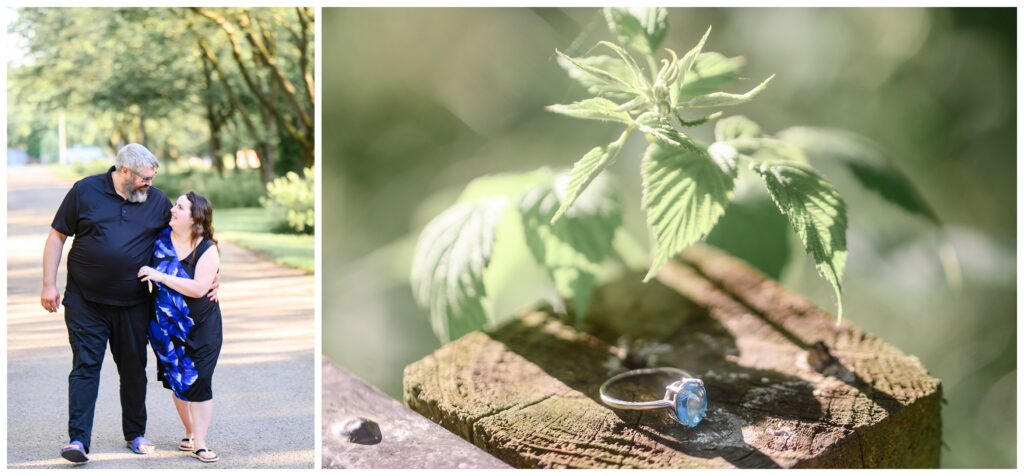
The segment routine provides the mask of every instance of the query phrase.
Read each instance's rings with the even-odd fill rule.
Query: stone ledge
[[[505,464],[478,448],[405,407],[400,403],[324,358],[322,368],[323,405],[322,426],[322,467],[326,469],[345,468],[508,468]],[[374,439],[373,424],[358,424],[361,420],[374,423],[379,430]],[[354,430],[361,443],[350,441],[350,434]]]

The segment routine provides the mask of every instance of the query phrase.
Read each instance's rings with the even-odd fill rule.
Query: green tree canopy
[[[241,147],[255,149],[261,158],[264,183],[283,171],[300,169],[313,163],[313,11],[305,8],[213,9],[145,8],[20,8],[10,31],[23,39],[24,58],[9,68],[9,136],[12,144],[28,148],[54,126],[57,113],[67,117],[69,139],[76,143],[100,145],[113,150],[127,142],[143,142],[162,156],[174,158],[182,154],[209,154],[221,170],[220,156]]]

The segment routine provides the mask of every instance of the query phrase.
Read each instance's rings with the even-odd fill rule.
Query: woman
[[[186,437],[182,439],[179,449],[204,462],[218,462],[219,456],[208,448],[206,438],[212,415],[212,378],[222,343],[222,325],[219,304],[204,297],[210,289],[219,267],[219,255],[212,224],[212,208],[209,201],[191,191],[178,198],[172,209],[168,228],[162,231],[156,242],[152,266],[143,266],[137,275],[144,281],[156,283],[157,293],[154,319],[150,324],[149,336],[151,345],[157,357],[158,379],[172,392],[172,398],[185,429]]]

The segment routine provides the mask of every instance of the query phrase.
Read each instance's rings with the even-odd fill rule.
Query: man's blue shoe
[[[144,437],[140,436],[127,443],[127,447],[137,454],[149,454],[155,452],[155,444]]]
[[[87,455],[83,444],[76,440],[62,447],[60,455],[65,459],[71,462],[78,464],[86,463],[90,460]]]

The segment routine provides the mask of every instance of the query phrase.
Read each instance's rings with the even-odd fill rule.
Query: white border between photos
[[[322,265],[323,219],[322,195],[323,174],[322,133],[323,129],[322,114],[322,29],[322,9],[317,6],[315,10],[314,53],[314,98],[315,178],[315,199],[314,214],[315,218],[314,239],[314,275],[315,323],[314,338],[315,360],[314,371],[315,391],[314,400],[315,404],[314,427],[315,434],[314,467],[320,469],[322,460],[322,410],[323,406],[322,395],[322,332],[323,328],[322,295],[323,269]]]

